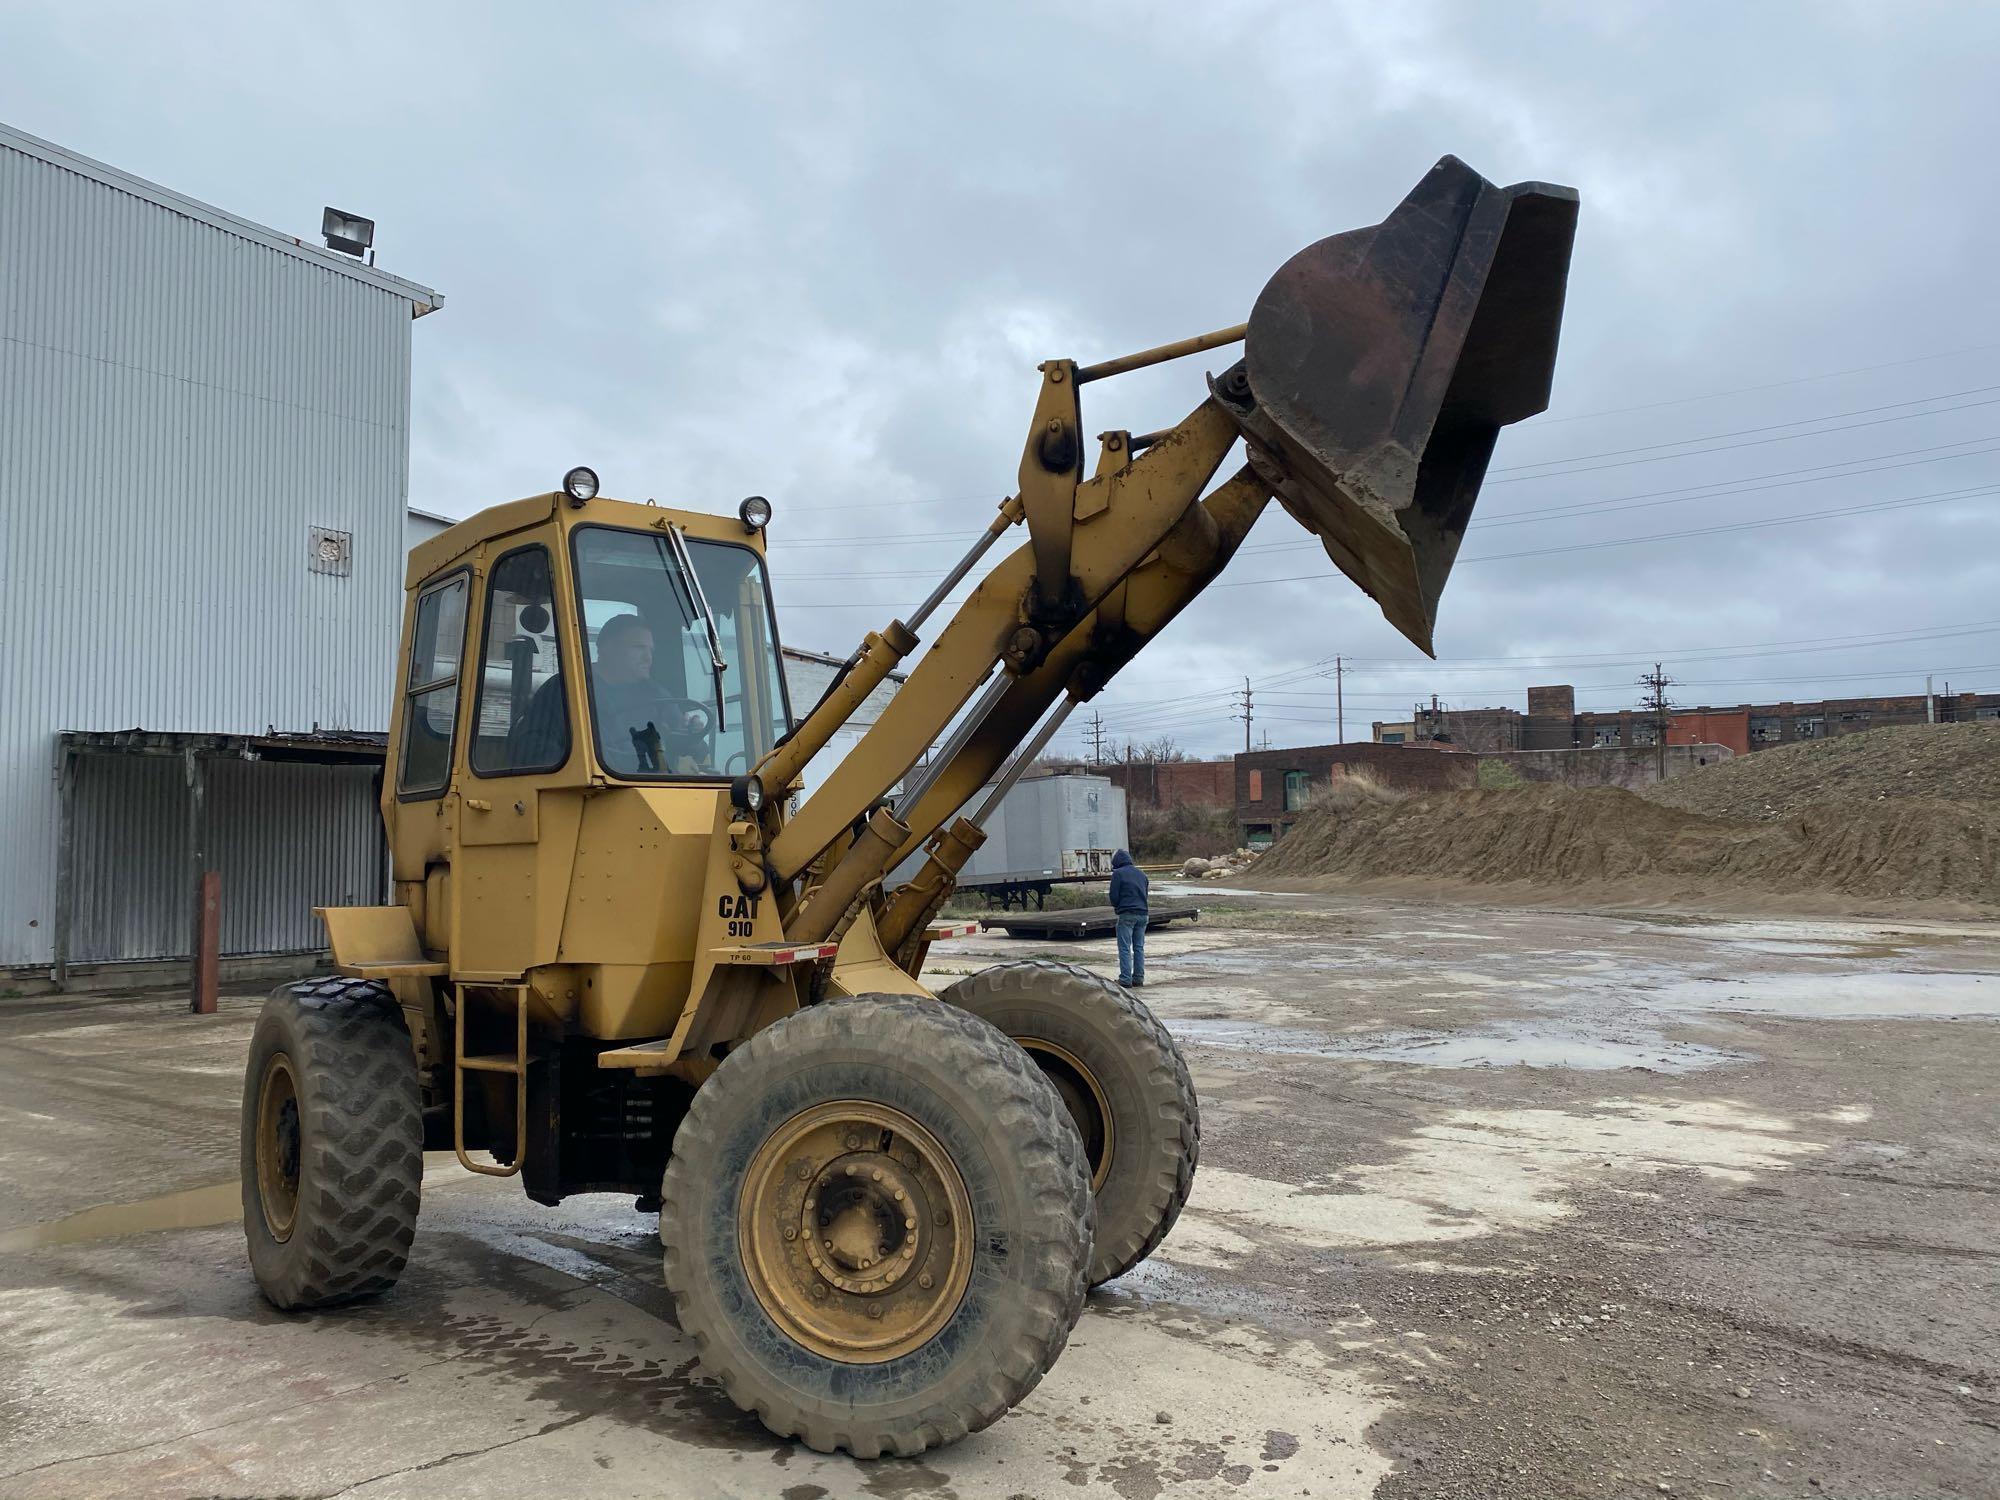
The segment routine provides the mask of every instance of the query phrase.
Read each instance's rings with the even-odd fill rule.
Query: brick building
[[[1280,836],[1296,821],[1312,789],[1359,769],[1384,785],[1408,791],[1439,791],[1477,786],[1479,758],[1442,746],[1349,743],[1247,752],[1234,757],[1234,785],[1237,823],[1245,842],[1260,843]]]
[[[1668,722],[1666,744],[1721,744],[1740,754],[1802,740],[1822,738],[1893,725],[2000,719],[2000,693],[1962,693],[1929,697],[1925,694],[1675,709]],[[1373,738],[1385,746],[1400,743],[1392,737],[1403,732],[1409,743],[1450,745],[1454,749],[1487,753],[1529,750],[1624,748],[1655,745],[1660,730],[1652,714],[1640,709],[1577,713],[1571,686],[1529,687],[1525,714],[1511,708],[1456,709],[1437,705],[1418,707],[1408,723],[1377,722]]]
[[[1080,765],[1077,769],[1105,777],[1126,792],[1129,808],[1165,808],[1193,804],[1228,806],[1235,797],[1234,767],[1231,759],[1208,761],[1138,761],[1100,765]]]

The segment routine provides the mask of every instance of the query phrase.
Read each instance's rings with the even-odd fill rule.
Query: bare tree
[[[1127,763],[1147,763],[1184,762],[1191,759],[1172,736],[1163,735],[1144,742],[1126,741],[1120,759]]]

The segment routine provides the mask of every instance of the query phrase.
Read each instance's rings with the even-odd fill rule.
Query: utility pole
[[[1244,751],[1247,755],[1251,750],[1252,696],[1250,678],[1245,676],[1240,706],[1241,710],[1240,716],[1244,723]]]
[[[1337,743],[1345,744],[1343,683],[1344,669],[1342,659],[1338,654],[1335,659],[1336,707]]]
[[[1655,726],[1655,742],[1660,780],[1665,780],[1665,752],[1672,701],[1667,696],[1666,689],[1676,681],[1665,674],[1661,663],[1656,662],[1651,672],[1643,675],[1637,682],[1648,690],[1640,705],[1651,712]]]
[[[1103,762],[1104,729],[1101,712],[1093,710],[1089,732],[1091,739],[1093,764],[1101,766]]]

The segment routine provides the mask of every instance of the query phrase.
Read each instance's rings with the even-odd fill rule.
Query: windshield
[[[573,534],[577,577],[584,623],[591,704],[599,759],[608,771],[627,776],[742,775],[789,726],[775,632],[761,558],[748,547],[684,538],[699,588],[687,588],[670,539],[662,533],[582,527]],[[701,612],[703,603],[713,619],[721,666]]]

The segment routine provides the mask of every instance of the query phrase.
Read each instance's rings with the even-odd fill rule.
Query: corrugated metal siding
[[[901,679],[899,674],[879,684],[857,708],[844,726],[803,769],[801,802],[823,783],[831,772],[859,742],[892,699]],[[783,665],[791,707],[796,718],[802,720],[817,704],[837,675],[839,665],[787,649],[783,652]],[[900,781],[890,792],[900,791]]]
[[[192,918],[184,771],[179,761],[149,757],[92,757],[79,761],[75,791],[74,857],[78,874],[71,944],[73,962],[155,958],[189,953]]]
[[[131,728],[204,732],[385,728],[405,554],[411,305],[409,300],[0,144],[0,654],[0,966],[47,962],[51,949],[56,798],[53,743],[60,730]],[[306,534],[315,524],[353,534],[352,576],[309,573]]]
[[[963,887],[1012,880],[1031,880],[1063,874],[1065,851],[1122,848],[1129,842],[1126,793],[1102,776],[1062,775],[1025,779],[1012,787],[983,827],[988,839],[967,862],[957,882]],[[911,879],[922,868],[923,856],[909,858],[891,874],[891,882]],[[984,801],[983,791],[970,805]]]
[[[208,864],[222,875],[221,951],[228,955],[313,950],[325,944],[314,906],[375,903],[380,897],[382,850],[380,818],[370,768],[205,760]],[[76,790],[77,903],[71,957],[77,963],[181,957],[189,952],[192,921],[185,767],[177,758],[86,755],[79,763]]]

